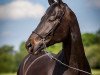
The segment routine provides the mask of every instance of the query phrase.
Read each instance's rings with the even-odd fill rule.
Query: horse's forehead
[[[51,5],[47,10],[46,12],[47,14],[53,12],[54,11],[56,11],[60,8],[59,7],[56,3],[55,5]]]

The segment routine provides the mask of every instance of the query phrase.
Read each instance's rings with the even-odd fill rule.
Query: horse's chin
[[[32,54],[36,55],[40,53],[42,50],[43,52],[44,47],[42,46],[39,47],[33,50]]]

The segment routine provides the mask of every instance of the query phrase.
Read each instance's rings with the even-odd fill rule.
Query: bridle
[[[37,35],[43,40],[45,40],[46,39],[48,35],[52,33],[53,34],[52,32],[55,31],[60,24],[62,19],[65,14],[65,11],[63,11],[60,18],[59,17],[58,21],[52,28],[45,36],[43,36],[35,31],[31,32]],[[64,8],[65,7],[61,8],[64,9]]]
[[[90,75],[94,75],[93,74],[83,70],[76,68],[73,67],[66,64],[54,57],[51,53],[47,52],[46,48],[47,50],[47,47],[45,41],[48,35],[52,33],[53,31],[57,29],[57,28],[60,24],[62,19],[65,14],[65,12],[64,10],[60,18],[59,19],[58,23],[54,25],[50,31],[44,36],[43,36],[39,34],[35,31],[31,32],[39,36],[41,38],[45,51],[44,49],[45,54],[37,58],[31,63],[27,69],[24,74],[27,75],[27,73],[29,69],[32,65],[34,63],[39,59],[44,57],[46,55],[51,59],[53,59],[58,62],[62,64],[62,65],[71,69],[85,73]],[[23,67],[23,71],[24,73],[24,68],[25,64],[28,60],[30,56],[25,60],[25,62]]]

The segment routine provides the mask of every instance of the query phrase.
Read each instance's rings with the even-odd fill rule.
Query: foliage
[[[100,75],[100,69],[92,69],[92,74],[95,75]]]
[[[0,50],[0,73],[9,72],[16,72],[19,66],[19,65],[24,57],[27,55],[27,51],[25,47],[25,42],[22,42],[21,44],[18,52],[15,52],[12,46],[6,45],[1,47]]]
[[[85,52],[91,67],[94,68],[99,68],[100,70],[100,53],[99,55],[100,51],[100,29],[96,34],[92,34],[86,33],[82,35],[83,43],[84,44]]]
[[[1,73],[0,75],[18,75],[15,73]]]
[[[86,33],[82,35],[82,38],[84,46],[89,46],[95,44],[100,44],[100,36],[95,34],[92,34]]]
[[[96,34],[100,36],[100,28],[96,33]]]
[[[98,45],[92,45],[89,47],[85,47],[86,51],[86,54],[89,62],[92,68],[99,68],[100,70],[100,44]]]
[[[8,72],[12,71],[13,73],[15,66],[15,65],[11,63],[14,63],[14,54],[13,47],[11,46],[6,45],[0,48],[0,73],[4,72]]]
[[[57,54],[61,49],[62,51],[62,43],[56,43],[58,44],[54,44],[54,45],[47,48],[48,51],[52,53]]]
[[[19,50],[20,51],[15,54],[15,57],[16,61],[15,59],[16,63],[15,61],[16,67],[16,72],[20,64],[23,59],[27,54],[27,51],[25,47],[25,42],[22,42],[20,45]]]

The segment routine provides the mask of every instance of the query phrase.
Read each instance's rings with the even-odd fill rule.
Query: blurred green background
[[[26,54],[27,56],[27,52],[25,48],[25,41],[23,40],[27,40],[27,39],[31,33],[36,27],[40,21],[41,18],[44,14],[49,5],[47,0],[0,0],[0,75],[16,75],[17,70],[20,63],[24,57]],[[94,74],[95,75],[100,75],[100,0],[63,0],[64,2],[68,4],[68,5],[75,13],[77,17],[79,23],[83,41],[85,52],[91,67],[92,71]],[[56,44],[48,48],[48,52],[52,52],[57,54],[61,49],[61,43],[57,44]]]
[[[1,47],[0,48],[0,75],[16,75],[17,70],[20,63],[24,57],[26,54],[27,56],[27,51],[25,47],[25,42],[23,42],[20,44],[19,51],[15,51],[13,46],[5,45]],[[82,34],[82,38],[85,50],[86,55],[92,70],[93,74],[96,75],[100,75],[100,30],[97,31],[97,32],[93,34],[94,33],[86,33]],[[57,43],[59,44],[56,44],[48,48],[48,51],[56,54],[63,48],[61,48],[62,44],[61,43]]]

